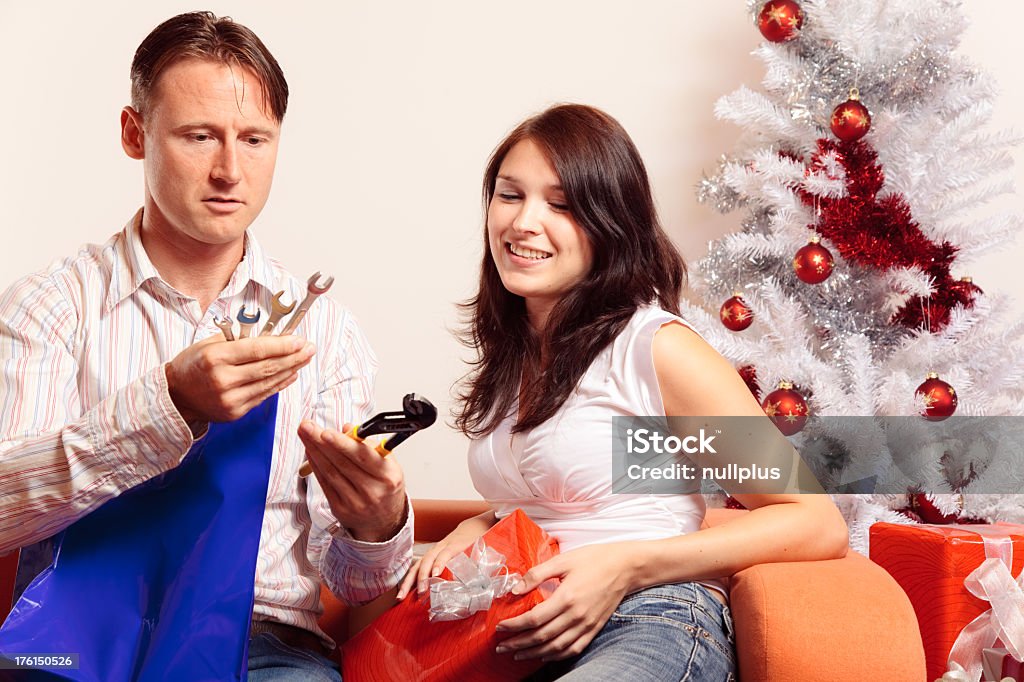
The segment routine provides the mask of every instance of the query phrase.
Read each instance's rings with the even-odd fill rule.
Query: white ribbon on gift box
[[[462,619],[480,611],[489,609],[493,600],[506,595],[521,578],[519,574],[508,572],[504,555],[488,547],[478,537],[469,556],[460,552],[445,565],[452,573],[454,580],[444,580],[438,577],[431,578],[429,588],[430,600],[429,621],[446,621]]]
[[[971,594],[990,603],[991,607],[965,626],[953,644],[948,660],[948,671],[941,677],[941,682],[980,682],[983,673],[982,650],[993,645],[998,638],[1011,655],[1018,660],[1024,659],[1024,573],[1015,580],[1011,574],[1013,550],[1012,538],[990,527],[967,525],[951,526],[982,536],[986,559],[965,578],[964,585]]]

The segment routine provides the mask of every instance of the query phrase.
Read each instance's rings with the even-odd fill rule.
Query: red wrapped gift
[[[927,662],[927,679],[940,678],[946,670],[951,648],[964,627],[991,608],[989,603],[972,595],[965,586],[965,581],[986,559],[984,536],[1008,538],[1012,545],[1011,576],[1019,576],[1024,564],[1024,525],[1011,524],[979,525],[909,525],[877,523],[870,528],[870,558],[889,572],[908,595],[918,619]]]
[[[461,682],[518,681],[541,667],[540,660],[515,661],[511,654],[496,654],[495,650],[499,642],[510,635],[496,633],[495,626],[499,622],[526,612],[546,598],[540,588],[520,596],[508,595],[495,599],[490,608],[459,620],[429,621],[430,595],[411,593],[400,603],[386,612],[342,647],[342,669],[344,682],[405,682],[412,680],[435,682],[454,680]],[[508,572],[523,575],[532,567],[558,554],[558,543],[541,529],[521,510],[516,510],[491,528],[482,538],[487,547],[504,555]],[[452,574],[446,569],[439,577],[451,581]]]
[[[1000,682],[1008,677],[1016,682],[1024,682],[1024,662],[1018,661],[1004,648],[985,648],[983,652],[984,682]]]

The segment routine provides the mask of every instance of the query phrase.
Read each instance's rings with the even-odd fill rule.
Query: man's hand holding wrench
[[[233,343],[217,344],[214,336],[186,349],[165,366],[169,395],[186,423],[222,422],[238,419],[269,396],[281,391],[297,379],[298,371],[309,363],[315,351],[313,345],[290,334],[298,325],[317,297],[327,291],[334,282],[333,276],[321,284],[319,271],[307,280],[307,295],[279,337],[272,334],[285,316],[296,309],[296,302],[286,305],[282,302],[283,290],[276,293],[271,301],[271,315],[257,338],[249,336],[260,318],[259,308],[250,316],[243,305],[239,310],[240,335],[236,339],[231,318],[215,318],[215,324],[221,329],[224,339]]]
[[[219,334],[187,347],[165,366],[168,391],[172,401],[187,424],[236,420],[267,398],[292,384],[297,378],[299,370],[309,363],[315,352],[315,347],[300,337],[290,336],[271,336],[241,339],[226,344]]]

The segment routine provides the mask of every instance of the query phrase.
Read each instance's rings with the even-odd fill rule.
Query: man
[[[319,298],[292,337],[272,335],[226,342],[213,317],[234,317],[239,308],[268,311],[273,293],[285,288],[285,301],[303,297],[306,285],[266,256],[247,229],[263,208],[270,190],[288,92],[282,70],[262,42],[247,27],[208,13],[188,13],[163,22],[141,43],[131,67],[132,103],[121,112],[121,144],[129,157],[142,160],[145,193],[142,209],[103,246],[87,246],[76,255],[15,283],[0,299],[0,553],[48,538],[127,490],[176,466],[211,423],[236,420],[271,395],[279,394],[275,441],[257,565],[249,663],[251,680],[270,679],[288,669],[302,668],[301,679],[338,671],[324,656],[334,644],[316,627],[321,579],[348,602],[366,602],[394,585],[410,565],[412,516],[399,466],[332,428],[361,421],[370,413],[376,360],[351,315],[325,297]],[[304,479],[296,473],[307,455],[316,476]]]

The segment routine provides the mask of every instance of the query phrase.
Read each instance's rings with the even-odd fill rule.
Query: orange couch
[[[884,680],[888,682],[922,682],[925,678],[924,652],[915,613],[906,595],[886,571],[860,554],[851,551],[845,558],[829,561],[773,563],[754,566],[733,576],[730,588],[730,605],[734,618],[740,682],[788,682]],[[440,540],[463,519],[486,510],[484,502],[445,500],[414,500],[416,540],[427,542]],[[325,612],[320,624],[339,642],[360,629],[393,600],[386,597],[380,602],[349,611],[324,589]],[[711,508],[705,521],[709,525],[725,523],[746,511]]]

